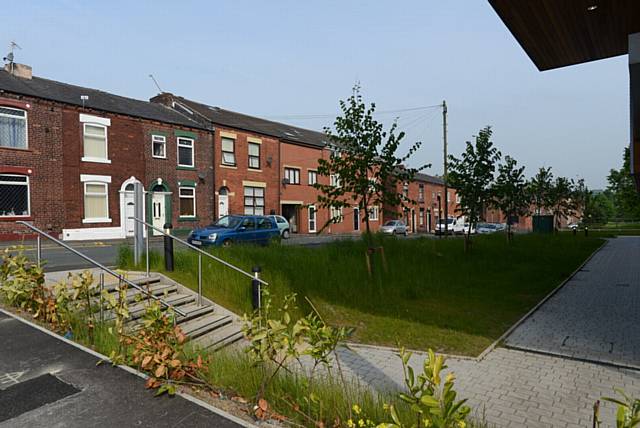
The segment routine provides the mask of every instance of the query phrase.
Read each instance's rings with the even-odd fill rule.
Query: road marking
[[[27,371],[21,371],[17,372],[11,372],[0,375],[0,384],[18,384],[20,380],[26,372]]]

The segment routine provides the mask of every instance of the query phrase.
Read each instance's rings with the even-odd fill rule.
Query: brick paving
[[[449,369],[457,374],[457,388],[461,397],[469,398],[469,404],[491,424],[498,427],[563,427],[572,428],[592,426],[592,406],[600,397],[614,395],[613,388],[617,387],[636,397],[640,396],[640,371],[600,364],[605,361],[625,365],[640,365],[640,264],[640,238],[618,238],[607,243],[585,266],[581,272],[512,333],[507,339],[507,345],[522,349],[496,348],[481,361],[452,357],[447,362]],[[400,360],[392,349],[354,346],[339,352],[343,368],[348,375],[378,390],[394,391],[403,386],[403,375]],[[603,401],[601,408],[603,426],[613,426],[615,406]],[[424,354],[415,354],[410,363],[417,371],[424,360]],[[558,355],[546,355],[534,350]]]

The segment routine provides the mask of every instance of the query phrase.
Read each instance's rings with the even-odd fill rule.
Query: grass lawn
[[[303,297],[308,297],[329,323],[356,326],[355,342],[395,346],[399,344],[416,349],[432,348],[437,351],[456,354],[477,355],[580,265],[602,242],[600,238],[559,234],[555,236],[518,235],[512,245],[508,245],[503,234],[475,236],[471,255],[464,255],[462,241],[458,239],[382,239],[388,267],[387,272],[383,272],[379,255],[374,256],[376,265],[373,276],[369,278],[365,262],[366,244],[362,241],[342,241],[315,248],[273,245],[269,247],[240,246],[211,250],[214,254],[248,271],[255,265],[259,265],[276,298],[294,292],[298,294],[301,314],[310,311]],[[243,276],[213,261],[203,261],[203,289],[205,295],[220,304],[239,313],[251,311],[250,280]],[[197,257],[193,251],[176,251],[175,260],[176,271],[168,274],[178,281],[195,289],[197,285]],[[122,268],[132,269],[130,250],[123,248],[120,262]],[[160,254],[152,254],[152,270],[163,272],[163,262]]]

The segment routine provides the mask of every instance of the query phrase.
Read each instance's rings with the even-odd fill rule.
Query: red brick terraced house
[[[385,221],[401,218],[407,225],[410,233],[432,233],[440,217],[444,215],[444,183],[441,178],[421,173],[416,173],[412,182],[398,182],[396,191],[415,203],[405,203],[405,208],[390,206],[386,206],[384,212],[384,217]],[[450,217],[460,215],[456,213],[457,202],[455,190],[451,188],[448,189],[449,194],[448,199],[449,204],[448,213]]]
[[[86,240],[123,238],[133,233],[133,222],[126,219],[133,214],[133,183],[140,182],[144,186],[147,218],[156,225],[172,222],[191,228],[209,221],[212,217],[212,137],[206,127],[173,110],[160,105],[32,76],[30,67],[13,63],[13,73],[0,69],[0,239],[15,239],[23,235],[26,228],[16,225],[15,220],[31,220],[36,226],[68,240]]]
[[[162,93],[150,100],[170,107],[196,121],[215,130],[214,151],[215,200],[214,209],[216,217],[231,214],[282,214],[291,224],[291,233],[360,233],[362,216],[358,209],[345,209],[330,216],[329,210],[317,208],[317,191],[313,186],[316,180],[329,182],[330,177],[322,177],[317,174],[317,159],[329,156],[325,134],[281,123],[250,116],[197,102],[169,93]],[[323,229],[330,218],[337,218],[336,222]]]

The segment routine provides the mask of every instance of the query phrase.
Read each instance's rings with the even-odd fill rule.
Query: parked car
[[[567,227],[571,230],[575,230],[579,228],[579,224],[577,223],[570,223],[572,224],[568,224]]]
[[[496,224],[490,223],[478,223],[477,227],[476,229],[478,234],[485,234],[494,233],[498,231],[498,227]]]
[[[279,230],[280,230],[281,237],[284,239],[289,239],[290,235],[290,225],[287,219],[284,217],[280,215],[270,215],[267,217],[269,217],[275,221]]]
[[[228,215],[220,218],[214,223],[204,228],[193,230],[189,235],[187,240],[191,245],[198,246],[227,246],[237,243],[253,243],[266,245],[274,238],[280,239],[281,233],[276,223],[272,218],[265,216]]]
[[[456,218],[452,217],[448,217],[446,224],[446,233],[451,234],[460,234],[464,233],[465,218],[463,217]],[[434,232],[437,236],[445,233],[445,220],[441,218],[436,225]]]
[[[408,232],[406,224],[401,220],[389,220],[380,228],[380,232],[384,234],[394,235],[401,234],[406,236]]]
[[[470,234],[476,234],[477,232],[476,227],[469,224],[470,223],[465,223],[463,226],[463,234],[467,234],[469,233],[469,229],[471,229]]]

